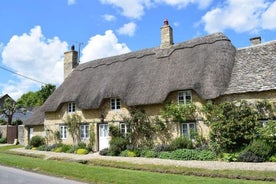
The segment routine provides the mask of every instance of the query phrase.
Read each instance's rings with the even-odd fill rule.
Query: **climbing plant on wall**
[[[67,115],[64,121],[65,125],[66,124],[68,128],[68,130],[73,140],[74,144],[77,144],[79,141],[79,123],[80,123],[82,119],[81,116],[75,113],[74,113],[70,115]]]

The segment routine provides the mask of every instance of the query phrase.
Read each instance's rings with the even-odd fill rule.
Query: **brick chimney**
[[[250,38],[251,46],[254,45],[260,44],[261,42],[261,37],[259,36],[257,37]]]
[[[73,44],[71,47],[71,50],[64,53],[64,79],[71,73],[73,69],[77,67],[79,63],[78,60],[78,53],[79,52],[75,51],[75,47]]]
[[[173,30],[169,24],[168,20],[166,19],[165,18],[163,26],[159,29],[161,29],[161,44],[160,48],[162,49],[164,48],[168,48],[173,45]]]

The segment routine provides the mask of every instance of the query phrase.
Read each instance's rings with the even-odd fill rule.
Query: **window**
[[[89,125],[87,124],[82,124],[84,125],[80,125],[80,137],[81,139],[85,139],[89,138]]]
[[[187,138],[192,139],[194,137],[193,133],[196,132],[196,126],[195,122],[184,122],[186,123],[181,123],[181,135],[184,136],[189,137]]]
[[[61,125],[60,128],[60,138],[62,139],[66,139],[67,137],[67,126],[65,125]]]
[[[121,109],[121,103],[120,99],[116,98],[111,98],[110,101],[111,110],[114,110]]]
[[[68,112],[70,113],[71,112],[75,112],[76,108],[75,107],[75,103],[74,102],[70,102],[69,104],[68,102]]]
[[[122,135],[126,136],[127,132],[127,127],[125,123],[120,123],[120,131]]]
[[[185,104],[191,102],[192,102],[192,94],[190,90],[186,91],[179,91],[178,94],[178,103],[181,104]]]

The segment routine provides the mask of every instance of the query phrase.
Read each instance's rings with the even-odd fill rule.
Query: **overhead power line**
[[[0,68],[4,70],[17,75],[27,79],[31,80],[35,82],[37,82],[41,84],[47,84],[38,80],[27,76],[19,73],[11,70],[2,66],[0,66]]]

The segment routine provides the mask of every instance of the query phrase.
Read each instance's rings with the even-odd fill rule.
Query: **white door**
[[[29,140],[31,140],[33,136],[33,128],[30,128],[29,131]]]
[[[99,124],[99,150],[102,150],[109,147],[109,131],[108,124]]]

